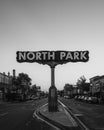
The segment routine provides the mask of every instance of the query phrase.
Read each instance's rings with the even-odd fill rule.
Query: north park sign
[[[27,62],[32,63],[36,62],[44,65],[45,64],[49,65],[51,69],[51,87],[49,89],[48,104],[48,108],[49,112],[57,112],[58,110],[57,92],[57,88],[55,86],[55,69],[56,65],[63,64],[69,62],[87,62],[89,59],[89,52],[87,51],[34,51],[36,52],[30,51],[17,51],[17,58],[16,56],[17,62],[22,63]]]
[[[17,62],[21,63],[24,62],[31,62],[29,63],[35,62],[43,64],[48,64],[48,62],[58,62],[56,63],[61,64],[69,62],[87,62],[89,59],[89,51],[34,51],[36,52],[30,51],[17,51]]]

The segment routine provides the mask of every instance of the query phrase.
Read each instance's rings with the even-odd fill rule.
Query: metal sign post
[[[49,89],[48,104],[48,108],[49,112],[57,112],[58,111],[58,107],[57,96],[57,88],[55,86],[55,66],[58,64],[54,62],[52,62],[50,63],[51,73],[51,87]]]

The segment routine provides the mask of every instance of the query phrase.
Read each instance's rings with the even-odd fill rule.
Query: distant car
[[[92,103],[92,97],[88,97],[87,100],[88,103]]]
[[[90,103],[98,103],[98,98],[96,97],[88,97],[87,101]]]
[[[64,98],[69,99],[69,96],[65,95],[67,96],[64,96]]]
[[[85,102],[87,102],[88,98],[88,96],[85,96],[83,100]]]
[[[81,96],[80,100],[82,100],[83,102],[84,96]]]
[[[81,98],[81,96],[78,96],[78,100],[82,99]]]
[[[78,95],[77,95],[73,98],[77,100],[78,99]]]
[[[98,98],[96,97],[92,97],[92,103],[98,103]]]
[[[31,97],[30,95],[30,100],[33,100],[34,96],[33,94]]]

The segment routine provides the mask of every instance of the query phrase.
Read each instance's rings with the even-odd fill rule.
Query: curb
[[[45,120],[51,124],[59,128],[59,129],[61,129],[61,130],[69,130],[70,129],[70,130],[81,130],[80,126],[79,125],[75,127],[73,126],[73,127],[69,127],[64,125],[58,122],[54,121],[45,116],[45,115],[42,114],[39,110],[36,110],[36,113],[39,117],[42,118],[43,120]],[[44,104],[42,107],[45,106]],[[62,105],[62,104],[61,104]],[[63,106],[62,107],[63,107]]]
[[[62,102],[58,100],[58,101],[70,114],[78,123],[79,127],[80,125],[81,130],[90,130],[90,129],[86,127],[88,126],[84,126],[86,125],[76,117],[72,112],[72,111],[67,108]]]
[[[38,113],[40,112],[35,111],[33,115],[33,118],[36,118],[42,121],[43,122],[44,122],[50,126],[56,129],[56,130],[60,130],[61,129],[51,123],[45,119],[44,120],[44,116],[40,114]]]
[[[59,129],[64,130],[70,130],[68,129],[73,130],[80,130],[79,126],[77,127],[71,127],[65,126],[60,123],[54,121],[43,115],[39,112],[39,115],[47,121],[52,124],[59,128]]]

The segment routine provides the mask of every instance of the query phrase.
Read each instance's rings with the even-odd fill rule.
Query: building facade
[[[77,86],[75,85],[69,84],[65,84],[64,89],[64,96],[69,96],[69,98],[73,98],[78,92],[77,91]]]
[[[7,93],[8,89],[10,89],[12,86],[12,75],[11,77],[9,71],[7,76],[4,71],[3,73],[2,73],[0,73],[0,99],[3,99],[4,95],[4,93]]]
[[[98,98],[102,97],[100,98],[104,98],[104,75],[102,76],[97,76],[90,78],[90,92],[93,96],[97,96]]]

